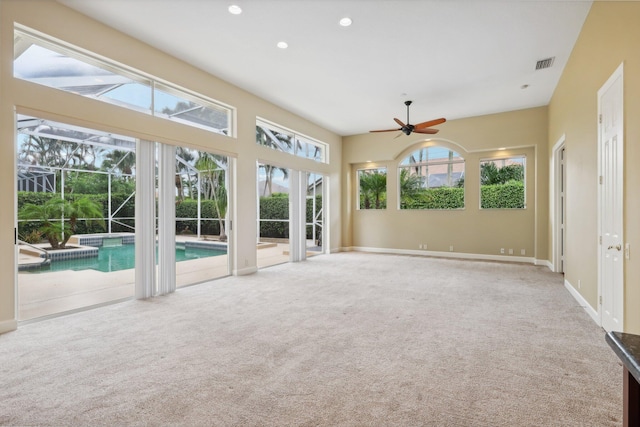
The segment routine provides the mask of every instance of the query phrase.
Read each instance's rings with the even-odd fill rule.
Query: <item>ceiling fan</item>
[[[402,131],[404,134],[409,135],[413,132],[417,133],[426,134],[435,134],[440,130],[431,128],[433,126],[441,124],[447,120],[444,118],[435,119],[433,120],[424,122],[413,125],[409,123],[409,108],[413,101],[405,101],[404,103],[407,107],[407,124],[403,123],[402,121],[395,117],[394,120],[401,128],[388,129],[380,130],[373,130],[369,132],[379,132]]]

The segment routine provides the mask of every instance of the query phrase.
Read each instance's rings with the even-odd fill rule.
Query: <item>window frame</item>
[[[478,162],[478,192],[479,190],[478,206],[479,210],[489,211],[494,210],[500,210],[519,211],[527,209],[527,154],[511,154],[509,155],[505,155],[493,157],[480,158]],[[523,198],[522,207],[483,207],[482,186],[483,188],[482,179],[482,164],[490,162],[492,163],[501,161],[505,162],[511,159],[522,159],[521,163],[523,168],[522,174],[523,192]],[[507,183],[502,183],[500,184],[492,184],[495,185],[504,185]],[[503,165],[502,167],[509,165]]]

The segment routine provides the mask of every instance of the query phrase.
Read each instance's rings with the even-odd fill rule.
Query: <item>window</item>
[[[199,96],[157,81],[150,77],[123,68],[75,51],[21,31],[16,31],[14,38],[14,77],[91,98],[137,111],[230,136],[232,112],[230,108]]]
[[[525,201],[525,168],[526,158],[522,156],[498,159],[484,160],[480,162],[480,204],[482,209],[522,209],[526,208]]]
[[[230,110],[205,101],[169,86],[156,83],[154,86],[154,112],[156,116],[180,122],[191,126],[203,128],[227,135],[229,134]]]
[[[327,163],[327,145],[323,143],[301,135],[295,132],[278,126],[261,120],[256,120],[256,143],[279,151],[314,160],[318,162]]]
[[[400,162],[399,169],[400,209],[459,209],[464,208],[464,172],[465,166],[464,159],[456,152],[446,148],[437,146],[422,148],[412,153]]]
[[[376,168],[374,169],[363,169],[357,171],[359,194],[359,209],[386,209],[386,199],[387,191],[386,187],[387,181],[387,168]]]

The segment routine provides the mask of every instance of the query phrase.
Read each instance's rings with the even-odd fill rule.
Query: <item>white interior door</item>
[[[566,180],[566,164],[565,135],[554,145],[552,158],[553,172],[552,178],[553,188],[552,204],[553,208],[553,261],[554,271],[558,273],[565,273],[566,225],[566,200],[565,196]]]
[[[600,169],[599,202],[599,220],[601,241],[599,255],[600,274],[599,292],[600,311],[602,327],[608,331],[623,331],[624,286],[623,271],[623,136],[623,69],[621,65],[598,92]]]
[[[558,216],[559,239],[558,243],[559,259],[559,263],[557,268],[557,272],[564,273],[565,269],[565,258],[566,236],[566,206],[565,189],[566,187],[565,149],[564,144],[558,152],[559,158],[559,180],[558,195],[559,199]]]

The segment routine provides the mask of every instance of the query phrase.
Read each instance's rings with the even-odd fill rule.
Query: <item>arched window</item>
[[[399,179],[400,209],[459,209],[464,208],[464,177],[465,161],[458,153],[447,148],[438,146],[433,146],[422,148],[413,152],[399,163]]]

